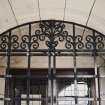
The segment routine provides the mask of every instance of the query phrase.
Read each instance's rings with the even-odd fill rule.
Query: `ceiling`
[[[44,20],[50,19],[63,20],[77,23],[82,24],[97,30],[104,34],[105,34],[105,12],[104,14],[105,6],[105,0],[0,0],[0,34],[8,29],[21,24],[33,21]]]

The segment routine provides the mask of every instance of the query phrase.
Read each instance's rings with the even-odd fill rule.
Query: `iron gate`
[[[59,56],[73,56],[74,68],[74,74],[72,75],[74,79],[74,84],[76,88],[77,84],[77,80],[78,76],[77,74],[76,57],[79,56],[86,56],[90,55],[93,56],[94,60],[94,69],[95,73],[92,78],[95,78],[95,81],[97,86],[98,91],[97,96],[95,99],[97,103],[101,104],[100,97],[100,90],[99,77],[100,79],[98,68],[96,64],[96,56],[105,54],[105,44],[104,39],[105,41],[105,36],[101,33],[95,30],[85,26],[71,22],[62,21],[54,20],[46,20],[42,21],[39,21],[27,23],[13,28],[8,30],[0,35],[0,56],[5,56],[7,57],[6,64],[7,62],[6,73],[5,75],[1,75],[1,78],[5,78],[5,93],[4,98],[1,98],[1,100],[4,100],[4,104],[7,105],[12,105],[13,101],[17,101],[15,97],[11,97],[9,93],[10,89],[9,90],[8,86],[10,82],[9,81],[14,78],[26,78],[27,80],[27,95],[26,99],[27,101],[27,105],[29,105],[30,100],[30,79],[33,78],[44,78],[40,76],[38,77],[36,76],[32,77],[30,72],[32,68],[31,69],[30,63],[31,65],[31,57],[34,56],[48,56],[48,76],[44,77],[48,79],[48,96],[47,100],[46,100],[49,105],[53,105],[57,103],[57,99],[56,95],[57,95],[54,91],[55,83],[57,78],[61,78],[60,76],[58,77],[56,75],[56,57]],[[10,74],[11,66],[10,68],[11,58],[13,56],[27,56],[28,58],[27,72],[26,75],[16,77],[16,76]],[[23,28],[25,27],[27,28],[27,32],[26,34],[22,34],[22,28]],[[44,42],[43,43],[45,47],[41,48],[40,46],[40,42]],[[79,97],[75,96],[75,104],[78,104],[77,98]],[[82,30],[80,33],[76,32],[79,28]],[[68,77],[64,76],[63,78],[71,78],[70,76]],[[84,78],[85,77],[81,77],[79,78]],[[15,35],[14,31],[16,31]],[[52,66],[50,65],[53,64]]]

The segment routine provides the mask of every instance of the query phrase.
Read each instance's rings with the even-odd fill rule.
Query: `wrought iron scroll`
[[[26,51],[28,48],[30,42],[31,47],[31,51],[34,50],[34,51],[38,49],[39,49],[41,40],[42,42],[43,40],[48,49],[52,50],[57,49],[57,45],[58,47],[59,43],[62,43],[63,41],[66,50],[72,51],[73,50],[73,46],[75,45],[76,51],[81,51],[81,52],[85,50],[87,51],[91,51],[95,49],[98,53],[98,51],[103,51],[104,53],[105,47],[105,36],[102,34],[94,30],[90,29],[87,26],[87,29],[95,33],[95,35],[90,34],[92,35],[87,34],[84,38],[83,36],[78,34],[74,36],[69,33],[68,29],[72,31],[72,28],[67,24],[78,26],[84,28],[85,26],[80,25],[73,23],[65,22],[54,20],[45,20],[47,21],[35,22],[31,24],[38,24],[38,28],[36,29],[35,30],[34,34],[31,35],[31,41],[29,41],[29,35],[21,35],[15,34],[11,35],[11,49],[15,51],[22,50]],[[1,34],[0,39],[0,51],[3,51],[8,50],[9,40],[9,36],[8,34],[10,30],[11,32],[15,29],[10,29],[5,33]],[[20,26],[16,28],[18,29]],[[27,23],[26,25],[28,25]]]

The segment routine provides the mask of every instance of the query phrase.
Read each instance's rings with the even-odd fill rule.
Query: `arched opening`
[[[100,105],[100,91],[99,70],[96,61],[97,56],[104,55],[105,47],[105,42],[104,44],[105,36],[97,31],[88,27],[81,25],[75,23],[55,20],[46,20],[44,21],[40,21],[24,24],[11,29],[3,33],[0,37],[0,55],[4,60],[1,64],[5,70],[5,74],[0,77],[5,79],[5,93],[1,99],[2,102],[4,99],[4,105],[56,105],[54,104],[63,105],[69,105],[67,104],[75,105],[79,104],[84,105]]]
[[[85,97],[86,98],[87,97],[89,93],[88,92],[88,86],[86,82],[82,81],[80,82],[78,82],[77,85],[77,93],[75,93],[75,84],[73,83],[62,90],[61,91],[59,94],[59,96],[64,96],[62,97],[66,96],[64,97],[70,97],[71,95],[71,97],[68,101],[66,100],[67,101],[62,101],[58,102],[59,104],[60,105],[68,105],[72,104],[70,105],[75,104],[75,98],[73,98],[77,95],[79,97]],[[80,100],[83,98],[79,98],[78,100],[78,104],[88,105],[88,101],[84,99],[85,100]]]

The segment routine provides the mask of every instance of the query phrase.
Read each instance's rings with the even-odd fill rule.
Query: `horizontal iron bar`
[[[57,75],[54,77],[59,78],[64,78],[62,79],[66,78],[64,79],[69,78],[74,78],[76,76],[72,75]],[[77,78],[94,78],[98,76],[92,75],[77,75]]]
[[[29,98],[31,97],[27,98],[28,97],[24,98],[11,97],[13,98],[10,97],[6,98],[2,98],[1,96],[0,101],[3,100],[8,101],[15,100],[13,101],[19,100],[26,101],[27,100],[34,101],[38,101],[47,100],[47,99],[42,97],[40,98]]]
[[[47,76],[43,76],[41,75],[42,76],[35,75],[37,76],[33,75],[35,76],[31,75],[30,77],[26,75],[0,75],[0,78],[13,78],[22,79],[26,78],[35,79],[47,79],[49,77]]]
[[[30,101],[41,101],[41,100],[49,100],[47,98],[20,98],[20,100],[26,101],[26,100],[30,100]],[[2,98],[2,97],[0,97],[0,101],[4,101],[5,100],[5,101],[18,100],[16,98]],[[59,97],[59,98],[57,98],[57,101],[72,101],[72,99],[70,100],[70,99],[67,99],[65,100],[65,98],[62,97],[62,98]],[[94,101],[94,98],[84,98],[84,99],[81,99],[82,102],[85,99],[86,101]],[[105,101],[105,98],[101,98],[101,101]],[[96,102],[96,99],[97,99],[97,101],[99,101],[99,99],[97,98],[95,99]],[[80,99],[79,99],[80,100]]]
[[[42,76],[36,75],[29,75],[31,76],[23,75],[0,75],[0,78],[13,78],[22,79],[26,78],[35,79],[47,79],[48,77],[48,75],[43,75],[45,76],[41,75]],[[56,75],[53,77],[59,79],[64,78],[62,79],[66,78],[64,79],[69,78],[74,78],[76,76],[72,75]],[[77,78],[97,78],[97,76],[95,75],[77,75]],[[103,76],[99,76],[102,77],[103,77]],[[104,76],[104,77],[105,77],[105,76]]]
[[[58,96],[59,100],[61,98],[65,98],[63,99],[68,98],[76,98],[74,97],[79,98],[84,98],[82,99],[87,98],[89,99],[90,97],[84,96],[68,96],[64,95],[66,96]],[[71,89],[71,91],[72,91],[72,90]],[[91,97],[91,98],[92,98],[93,97]]]
[[[55,49],[55,52],[74,52],[74,50],[75,49]],[[92,49],[82,49],[80,50],[76,49],[75,51],[78,52],[94,52],[94,50]],[[29,52],[48,52],[48,49],[37,49],[33,50],[33,49]],[[12,50],[11,48],[11,52],[27,52],[27,49],[20,49]],[[105,49],[100,49],[98,50],[97,48],[96,52],[101,52],[105,53]],[[6,49],[8,50],[1,50],[0,48],[0,52],[8,52],[10,50]]]
[[[76,56],[93,56],[93,55],[92,51],[91,53],[76,53]],[[27,56],[27,53],[10,53],[10,56]],[[42,53],[30,53],[30,56],[48,56],[48,54]],[[55,56],[73,56],[73,53],[62,53],[60,54],[55,54]],[[0,53],[0,56],[6,56],[8,55],[4,53]],[[105,53],[101,53],[101,55],[105,55]],[[98,56],[98,55],[99,54],[95,55]],[[51,56],[53,56],[52,54]]]
[[[86,98],[80,98],[82,99],[77,98],[81,101],[97,101],[93,98],[88,98],[84,97]],[[58,98],[57,101],[73,101],[73,98]],[[98,98],[97,99],[98,101]]]

